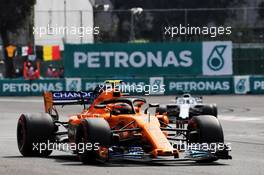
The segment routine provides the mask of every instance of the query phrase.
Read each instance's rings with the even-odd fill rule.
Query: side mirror
[[[106,108],[106,105],[95,105],[94,108],[97,109],[102,109]]]

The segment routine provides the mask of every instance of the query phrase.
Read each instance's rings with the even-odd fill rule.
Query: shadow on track
[[[219,162],[205,163],[198,163],[191,161],[187,161],[179,162],[181,161],[173,162],[146,162],[138,161],[120,160],[116,160],[104,163],[100,163],[87,165],[81,163],[76,155],[50,155],[52,156],[40,158],[42,157],[33,157],[13,156],[6,156],[2,158],[13,159],[19,159],[23,160],[30,159],[37,159],[35,158],[42,159],[51,159],[58,163],[59,163],[64,166],[87,166],[106,167],[130,167],[157,166],[182,166],[180,167],[186,166],[184,167],[193,166],[191,167],[200,166],[229,166],[229,164],[224,164]]]

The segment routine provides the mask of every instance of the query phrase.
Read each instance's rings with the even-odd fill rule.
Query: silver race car
[[[159,120],[162,127],[166,128],[166,130],[171,132],[168,135],[168,139],[171,140],[175,147],[182,151],[181,147],[185,148],[188,144],[187,149],[182,149],[186,154],[192,158],[196,158],[201,160],[201,162],[209,162],[214,161],[218,159],[229,159],[233,158],[227,153],[231,150],[228,144],[224,144],[224,135],[222,127],[217,117],[217,108],[216,104],[204,104],[201,97],[194,97],[189,94],[184,94],[181,96],[177,97],[173,104],[159,105],[156,108],[156,115]],[[204,144],[209,147],[214,149],[214,151],[206,149],[199,147]],[[199,149],[195,149],[188,147],[194,145]]]
[[[204,104],[203,101],[202,97],[194,97],[189,94],[183,94],[182,96],[178,97],[176,97],[175,103],[171,104],[161,105],[157,108],[156,109],[156,114],[161,115],[165,113],[166,113],[169,119],[170,123],[175,123],[180,120],[187,120],[193,117],[193,116],[206,115],[210,115],[216,117],[217,117],[217,108],[216,104]]]

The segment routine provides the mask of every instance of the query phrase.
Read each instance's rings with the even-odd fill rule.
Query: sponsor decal
[[[216,91],[229,91],[231,86],[229,81],[172,81],[170,82],[169,83],[169,90],[172,91],[186,92],[191,91],[209,91],[207,92]]]
[[[232,42],[224,42],[221,41],[217,42],[203,42],[203,75],[232,75],[233,73],[232,60]]]
[[[157,89],[151,89],[153,90],[149,93],[152,95],[163,95],[165,92],[164,78],[162,77],[150,77],[150,86],[153,87],[157,87]]]
[[[250,87],[249,76],[234,76],[234,92],[237,94],[245,94],[249,92],[250,91]]]
[[[88,68],[109,68],[113,65],[112,67],[117,68],[126,68],[131,67],[129,68],[156,67],[163,67],[165,68],[170,66],[177,67],[191,67],[193,63],[192,54],[191,50],[184,50],[177,53],[171,50],[167,52],[158,51],[156,52],[143,52],[137,51],[130,53],[124,52],[118,51],[120,52],[87,52],[89,53],[81,52],[74,52],[73,56],[74,60],[74,68],[80,68],[81,65],[85,65]]]
[[[12,92],[10,93],[15,93],[36,92],[53,91],[59,91],[63,90],[64,86],[63,83],[59,82],[55,83],[46,82],[28,83],[15,83],[17,82],[11,83],[12,82],[8,83],[3,83],[2,86],[2,91],[3,93],[7,93]]]
[[[224,50],[225,52],[226,46],[224,45],[218,45],[220,46],[215,46],[212,51],[208,59],[207,58],[207,63],[209,68],[215,71],[217,71],[223,68],[224,64],[225,64],[223,56]]]
[[[53,98],[56,99],[77,99],[91,97],[93,94],[93,92],[79,91],[81,92],[68,92],[64,91],[66,92],[54,92],[53,94]]]
[[[103,82],[105,81],[100,81],[102,82],[83,82],[84,84],[83,88],[84,87],[83,89],[86,90],[93,90],[97,87],[105,83]]]
[[[65,75],[68,77],[83,77],[106,76],[132,76],[137,75],[143,77],[160,76],[160,74],[164,75],[189,74],[187,75],[202,74],[202,42],[195,42],[193,43],[155,43],[133,44],[122,44],[118,43],[104,44],[87,44],[77,45],[65,44],[65,55],[66,59],[64,60],[65,70]]]
[[[126,76],[153,77],[163,75],[169,75],[173,76],[178,75],[233,75],[232,56],[232,42],[228,41],[209,41],[211,42],[173,43],[155,43],[133,44],[120,44],[116,43],[106,44],[87,44],[77,45],[65,44],[65,55],[66,59],[64,60],[65,70],[65,75],[68,77],[82,77],[105,76]]]
[[[80,78],[66,78],[66,90],[69,91],[80,91],[81,89],[82,83]]]
[[[264,90],[264,79],[263,81],[255,80],[253,83],[253,90]]]

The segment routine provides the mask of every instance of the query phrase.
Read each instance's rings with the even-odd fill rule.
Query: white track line
[[[33,99],[25,99],[27,98],[19,99],[5,98],[0,98],[0,102],[14,102],[29,103],[43,103],[43,100]]]
[[[264,117],[255,117],[239,116],[222,116],[222,115],[218,117],[220,120],[228,121],[241,122],[256,122],[263,121]]]
[[[0,141],[2,142],[3,141],[16,141],[17,138],[15,137],[0,137]]]

